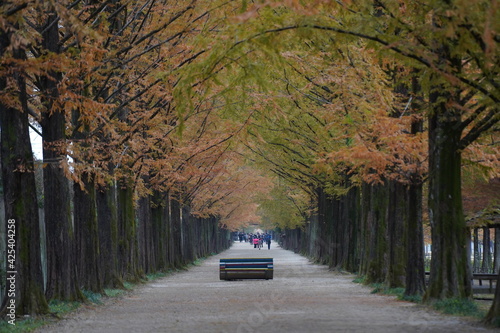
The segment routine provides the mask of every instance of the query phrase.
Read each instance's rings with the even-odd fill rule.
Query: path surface
[[[235,243],[231,249],[205,260],[201,265],[166,277],[140,287],[122,298],[94,308],[83,309],[57,323],[37,332],[100,332],[179,332],[194,333],[217,332],[261,332],[265,333],[284,332],[385,332],[494,332],[458,318],[439,315],[412,303],[397,301],[394,297],[371,294],[370,288],[351,282],[355,276],[331,272],[324,266],[312,264],[303,257],[273,245],[271,249],[254,250],[248,243]],[[274,280],[263,280],[220,281],[218,271],[219,259],[227,257],[274,257]]]

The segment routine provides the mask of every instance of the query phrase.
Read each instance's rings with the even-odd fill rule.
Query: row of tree
[[[269,223],[285,228],[305,228],[305,232],[297,230],[288,232],[284,243],[335,267],[363,273],[372,282],[386,281],[392,286],[405,286],[407,295],[423,294],[425,300],[472,297],[469,245],[470,233],[465,222],[462,199],[462,173],[466,168],[476,179],[482,176],[487,180],[499,176],[498,127],[500,116],[498,8],[489,1],[431,1],[424,4],[412,1],[367,1],[324,2],[274,1],[254,4],[238,17],[238,24],[229,26],[217,55],[203,62],[198,72],[208,68],[227,89],[225,96],[231,102],[245,95],[246,105],[239,116],[251,113],[251,121],[243,141],[259,162],[277,176],[272,201],[266,201],[260,206]],[[429,223],[432,237],[432,254],[429,286],[424,286],[423,231],[424,218]],[[500,298],[497,296],[487,321],[498,322]]]
[[[405,284],[408,294],[423,293],[422,222],[427,215],[432,233],[433,251],[430,280],[424,298],[472,297],[465,221],[462,206],[462,169],[465,162],[489,177],[498,175],[499,67],[497,7],[490,0],[432,0],[425,4],[412,1],[283,1],[249,2],[199,1],[158,2],[153,0],[92,2],[0,1],[3,10],[0,27],[2,159],[7,219],[14,218],[34,231],[19,235],[19,249],[26,249],[38,239],[37,222],[24,213],[35,210],[32,170],[32,156],[28,136],[29,121],[41,124],[44,147],[44,201],[46,233],[53,241],[47,251],[49,264],[48,297],[71,298],[76,292],[78,283],[63,284],[71,291],[59,291],[58,284],[77,275],[70,264],[74,235],[90,240],[82,249],[96,249],[103,222],[96,219],[97,193],[116,190],[117,215],[130,222],[119,231],[130,242],[122,245],[124,272],[137,269],[135,250],[148,243],[132,244],[141,235],[149,235],[135,217],[133,202],[142,216],[147,216],[165,194],[202,216],[217,216],[230,227],[257,220],[257,210],[265,222],[285,228],[301,227],[309,219],[306,252],[336,267],[359,271],[374,281],[387,280],[393,285]],[[67,177],[74,183],[74,232]],[[500,306],[494,305],[490,320],[499,317]],[[97,257],[87,256],[89,265],[95,265]],[[26,254],[37,268],[36,257]],[[35,276],[38,269],[25,268]],[[85,224],[85,234],[76,228]],[[425,189],[429,200],[421,200]]]
[[[48,312],[47,300],[84,300],[82,289],[102,293],[104,287],[121,287],[124,280],[137,280],[149,273],[180,267],[195,259],[229,247],[229,227],[240,219],[253,221],[251,196],[239,190],[238,185],[256,193],[263,187],[255,172],[244,168],[242,155],[232,148],[231,138],[241,129],[241,124],[227,121],[221,129],[217,101],[192,84],[197,94],[188,100],[189,110],[181,113],[175,91],[181,80],[180,70],[207,51],[193,48],[192,43],[201,33],[198,24],[204,24],[206,29],[215,29],[221,17],[209,1],[158,2],[153,0],[127,1],[0,1],[0,102],[1,158],[6,231],[15,220],[14,257],[5,257],[3,271],[17,271],[14,298],[11,293],[4,293],[2,311],[15,299],[17,317]],[[43,138],[43,203],[37,201],[34,175],[35,163],[30,138],[30,129]],[[42,275],[40,225],[46,229],[46,280]],[[39,222],[38,205],[44,208],[44,221]]]

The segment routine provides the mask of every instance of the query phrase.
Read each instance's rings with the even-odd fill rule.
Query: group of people
[[[264,233],[262,234],[257,232],[256,234],[251,233],[245,234],[247,233],[240,232],[238,235],[240,242],[246,242],[248,241],[254,248],[258,248],[259,250],[264,246],[262,245],[267,244],[268,249],[270,249],[272,236],[268,233]]]

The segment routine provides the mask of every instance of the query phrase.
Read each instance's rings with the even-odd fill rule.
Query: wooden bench
[[[495,281],[496,282],[498,278],[498,274],[484,273],[474,273],[473,276],[472,281],[472,285],[474,285],[474,280],[478,280],[479,282],[479,286],[482,286],[482,281],[484,280],[489,281],[489,293],[493,293],[494,292],[493,287],[493,281]]]
[[[224,258],[220,260],[220,279],[223,280],[248,279],[267,279],[265,280],[273,279],[273,258]]]
[[[498,274],[484,273],[473,273],[471,279],[471,285],[474,286],[474,280],[478,280],[480,286],[482,287],[482,281],[484,280],[489,281],[489,290],[488,288],[489,293],[494,293],[493,284],[493,282],[497,282]],[[430,273],[429,271],[426,271],[425,274],[427,278],[429,277]],[[481,291],[481,288],[476,288],[475,291],[477,292]]]

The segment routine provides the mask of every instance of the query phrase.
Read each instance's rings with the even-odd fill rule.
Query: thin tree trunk
[[[478,228],[474,228],[473,231],[474,238],[473,243],[474,253],[473,272],[475,273],[479,273],[480,260],[479,245],[479,235]]]
[[[137,250],[138,254],[138,259],[137,266],[140,277],[141,276],[146,273],[148,273],[148,265],[146,237],[147,232],[146,230],[148,221],[149,213],[149,201],[147,196],[138,199],[137,202],[136,215],[135,219],[137,223],[136,234],[137,242],[138,246]]]
[[[482,264],[481,268],[483,273],[490,273],[491,271],[491,259],[490,238],[490,231],[489,227],[484,227],[483,230],[483,251]]]
[[[500,271],[500,228],[495,228],[495,232],[494,249],[494,266],[493,264],[494,269],[494,273],[498,274]]]
[[[361,224],[360,233],[360,237],[361,241],[359,243],[360,262],[359,273],[362,276],[366,276],[368,270],[370,242],[370,231],[371,219],[370,209],[371,193],[370,186],[363,182],[361,185],[361,211],[360,226]]]

